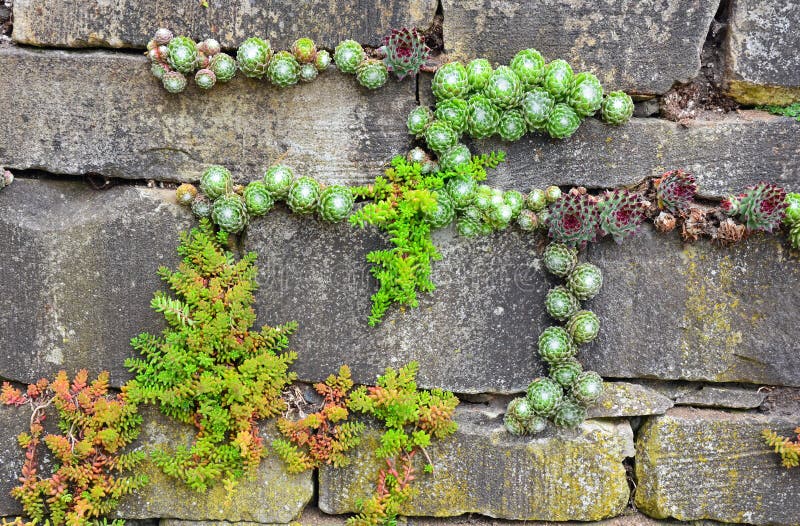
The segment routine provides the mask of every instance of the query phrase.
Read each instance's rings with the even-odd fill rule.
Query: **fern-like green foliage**
[[[779,115],[793,118],[800,122],[800,101],[786,106],[768,105],[757,106],[757,109],[763,110],[775,115]]]
[[[762,434],[768,446],[774,449],[775,452],[780,455],[783,464],[786,468],[797,467],[800,465],[800,427],[795,429],[795,434],[799,436],[794,441],[789,438],[780,436],[774,431],[767,429],[763,430]]]
[[[381,438],[381,444],[376,453],[383,458],[395,457],[404,452],[411,452],[418,448],[423,449],[429,445],[432,438],[442,439],[454,433],[458,427],[452,417],[459,402],[453,393],[437,389],[429,390],[418,390],[415,378],[420,365],[416,362],[412,362],[398,369],[388,368],[383,376],[378,378],[377,386],[371,387],[361,386],[352,392],[348,404],[349,409],[370,415],[381,421],[386,429]]]
[[[347,520],[347,526],[394,526],[398,525],[397,518],[403,506],[414,497],[417,492],[410,483],[415,479],[413,462],[414,452],[402,454],[398,461],[391,459],[386,459],[387,467],[379,472],[376,490],[369,498],[358,501],[358,513]]]
[[[383,423],[385,427],[375,454],[387,462],[387,468],[380,471],[375,494],[359,503],[357,515],[348,520],[348,526],[376,526],[395,523],[402,506],[412,498],[415,492],[410,484],[414,477],[413,457],[421,451],[428,461],[424,472],[429,473],[432,469],[426,449],[433,439],[443,439],[457,431],[457,425],[452,419],[458,400],[452,393],[437,389],[429,390],[417,390],[416,375],[420,365],[416,362],[411,362],[400,369],[387,368],[374,387],[360,387],[352,391],[347,405],[351,410],[370,415]]]
[[[494,168],[504,160],[504,154],[500,152],[486,155],[476,156],[468,163],[461,164],[452,171],[440,171],[433,174],[422,174],[423,167],[420,163],[409,162],[402,156],[395,157],[383,177],[377,177],[374,184],[353,189],[354,195],[368,199],[372,201],[350,216],[351,225],[363,228],[369,225],[378,227],[388,235],[392,248],[370,252],[367,256],[367,261],[372,264],[371,273],[379,282],[379,289],[372,297],[372,307],[369,322],[373,326],[380,322],[391,304],[412,307],[418,307],[417,291],[432,292],[436,286],[431,280],[431,263],[442,258],[431,238],[432,228],[426,217],[435,212],[437,205],[437,192],[444,192],[444,182],[451,177],[471,178],[478,182],[486,179],[486,168]]]
[[[155,403],[165,415],[197,427],[196,442],[189,448],[179,445],[173,451],[159,450],[152,453],[153,460],[166,474],[180,479],[196,491],[205,491],[210,484],[223,479],[229,483],[255,469],[264,455],[264,445],[257,426],[257,419],[275,416],[285,410],[285,403],[281,398],[282,389],[296,377],[287,370],[297,354],[286,351],[289,337],[296,329],[296,323],[289,323],[275,328],[266,326],[258,332],[250,330],[255,320],[253,291],[257,288],[255,254],[251,253],[238,260],[226,249],[227,233],[215,233],[210,222],[204,218],[198,228],[182,235],[178,252],[184,258],[176,272],[162,267],[158,273],[172,290],[174,297],[158,291],[152,301],[153,309],[163,314],[169,327],[159,336],[142,334],[132,340],[132,346],[141,353],[141,358],[126,360],[126,366],[137,375],[127,386],[130,397],[137,402]]]
[[[286,418],[280,418],[277,423],[279,431],[287,438],[274,440],[272,445],[277,454],[286,462],[288,472],[297,473],[327,464],[336,467],[348,466],[350,460],[346,453],[359,444],[364,428],[364,423],[347,421],[349,414],[346,403],[348,393],[353,386],[349,366],[343,365],[340,369],[338,375],[330,375],[324,383],[315,384],[315,389],[323,398],[322,408],[316,412],[297,420],[290,420]]]
[[[115,395],[108,392],[108,373],[104,372],[89,384],[87,370],[81,370],[71,382],[63,370],[51,382],[45,379],[29,386],[24,394],[5,382],[0,393],[0,405],[31,406],[30,429],[18,436],[19,446],[26,452],[18,487],[12,488],[11,495],[21,503],[29,522],[20,518],[10,523],[16,526],[31,526],[38,524],[77,526],[105,523],[100,518],[113,512],[121,498],[146,484],[148,479],[143,475],[122,475],[135,469],[144,458],[144,453],[137,451],[124,453],[122,449],[138,436],[141,422],[136,403],[130,400],[126,391]],[[54,405],[59,415],[58,427],[61,433],[45,434],[43,423],[46,417],[46,409]],[[51,476],[45,478],[40,471],[43,466],[42,442],[54,459]],[[113,521],[114,525],[120,526],[123,521]]]

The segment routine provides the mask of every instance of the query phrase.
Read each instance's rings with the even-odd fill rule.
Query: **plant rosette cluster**
[[[467,148],[459,142],[464,133],[475,140],[496,136],[510,142],[518,140],[527,133],[545,133],[556,139],[567,139],[577,130],[583,119],[599,112],[605,122],[614,125],[622,125],[632,117],[634,107],[631,97],[619,90],[605,94],[597,77],[589,72],[575,74],[568,62],[558,59],[548,63],[536,49],[527,49],[518,52],[509,64],[493,68],[488,60],[481,58],[472,61],[465,65],[460,62],[448,62],[437,69],[431,85],[436,101],[434,109],[423,106],[415,108],[407,117],[407,127],[410,134],[425,141],[429,149],[440,156],[446,155],[452,148]]]
[[[599,293],[603,282],[602,273],[598,267],[589,263],[578,263],[576,249],[560,243],[551,243],[545,250],[543,257],[544,266],[552,274],[565,280],[565,284],[552,288],[546,296],[545,306],[550,317],[564,324],[547,327],[540,335],[538,341],[538,353],[541,359],[548,364],[549,377],[537,378],[529,386],[525,396],[514,399],[509,403],[504,419],[505,428],[513,435],[538,434],[546,428],[548,420],[558,427],[574,428],[580,425],[586,417],[587,408],[594,404],[603,393],[604,385],[603,380],[596,372],[584,370],[576,358],[579,346],[592,342],[598,335],[600,328],[600,321],[594,313],[581,307],[581,302],[591,299]]]
[[[353,209],[354,197],[350,187],[342,185],[324,185],[310,177],[297,177],[292,169],[286,165],[276,164],[267,169],[261,180],[251,182],[245,186],[234,184],[230,171],[219,165],[211,165],[201,175],[199,188],[187,183],[180,185],[176,191],[176,199],[179,204],[190,207],[195,216],[201,219],[208,218],[222,230],[233,234],[242,232],[253,218],[266,215],[278,201],[284,201],[292,212],[303,215],[316,213],[323,221],[338,222],[348,217]]]
[[[394,73],[398,80],[403,80],[406,76],[415,75],[427,64],[431,51],[425,43],[424,36],[415,28],[403,28],[393,29],[391,33],[383,39],[382,46],[374,53],[378,58],[371,57],[358,42],[349,39],[341,42],[335,48],[333,59],[338,69],[343,73],[355,75],[357,82],[362,86],[371,90],[378,89],[386,84],[390,73]]]
[[[122,497],[144,486],[148,482],[145,475],[130,474],[145,457],[142,451],[123,451],[139,434],[141,420],[135,401],[131,400],[125,388],[118,394],[108,393],[108,373],[103,372],[90,384],[86,370],[80,370],[71,382],[63,370],[51,381],[44,379],[28,386],[24,393],[5,382],[0,393],[0,404],[11,406],[31,406],[30,429],[18,436],[19,446],[26,452],[18,487],[12,488],[11,495],[20,502],[29,523],[20,519],[13,523],[19,525],[48,524],[52,526],[80,526],[98,523],[98,519],[113,513]],[[57,432],[47,434],[43,424],[49,406],[54,406],[58,414]],[[53,459],[52,473],[46,478],[41,471],[45,464],[42,443]],[[123,521],[112,521],[119,526]]]
[[[147,54],[151,61],[151,71],[169,93],[180,93],[187,87],[187,76],[193,76],[197,86],[203,90],[208,90],[218,83],[228,83],[240,70],[247,78],[266,79],[279,88],[285,88],[301,82],[311,82],[331,64],[331,57],[327,51],[317,49],[316,44],[310,38],[301,38],[295,41],[290,51],[273,51],[269,41],[258,37],[247,38],[238,48],[235,59],[222,51],[219,43],[211,38],[198,43],[186,36],[176,36],[168,29],[160,28],[149,42]]]
[[[8,186],[13,182],[14,178],[13,174],[10,171],[0,168],[0,190]]]
[[[151,304],[155,311],[163,314],[168,326],[160,336],[143,333],[130,342],[142,357],[126,360],[126,366],[137,376],[127,384],[129,397],[136,402],[156,404],[164,415],[197,428],[192,447],[178,446],[173,450],[161,449],[151,452],[152,459],[167,475],[180,479],[194,490],[205,491],[208,486],[221,480],[230,486],[239,478],[254,471],[266,452],[258,426],[259,420],[279,415],[287,409],[281,396],[283,389],[297,377],[287,369],[296,358],[295,352],[287,351],[289,337],[297,328],[296,322],[275,327],[263,326],[260,331],[250,330],[255,320],[253,292],[257,289],[254,252],[237,259],[224,248],[228,235],[223,231],[215,233],[211,223],[203,218],[199,227],[182,235],[178,252],[184,258],[175,272],[163,267],[158,272],[174,294],[174,298],[162,291],[156,292]]]

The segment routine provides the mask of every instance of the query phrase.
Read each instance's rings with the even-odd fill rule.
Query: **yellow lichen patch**
[[[800,100],[800,87],[790,87],[780,86],[760,85],[738,80],[732,80],[729,84],[727,93],[738,102],[742,104],[753,105],[762,104],[779,105],[781,106],[791,104]]]
[[[734,283],[742,269],[736,268],[730,256],[725,255],[717,262],[707,253],[700,251],[693,246],[689,246],[683,250],[683,284],[687,295],[684,303],[683,330],[680,346],[682,357],[682,369],[688,373],[699,370],[714,372],[717,379],[724,380],[732,365],[731,357],[735,354],[743,340],[742,327],[753,330],[760,324],[763,317],[743,312],[743,303]]]

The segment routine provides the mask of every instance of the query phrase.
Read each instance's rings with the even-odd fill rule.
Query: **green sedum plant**
[[[30,429],[18,435],[18,444],[26,452],[19,485],[13,488],[10,494],[20,502],[29,523],[20,519],[11,524],[21,526],[47,524],[54,526],[81,526],[99,523],[99,519],[112,513],[122,498],[147,484],[147,476],[131,474],[144,458],[143,451],[124,452],[124,448],[138,437],[141,421],[136,402],[124,387],[120,394],[108,393],[108,372],[100,373],[95,381],[89,382],[87,370],[80,370],[71,382],[63,370],[51,381],[44,379],[28,386],[25,394],[5,382],[0,391],[0,404],[12,406],[31,406]],[[58,432],[46,433],[43,424],[49,406],[54,406],[58,414]],[[49,478],[43,475],[47,465],[44,461],[43,444],[54,461]],[[112,521],[114,525],[121,526],[124,521]]]
[[[255,254],[250,253],[237,261],[232,254],[224,249],[229,237],[223,230],[215,234],[211,222],[204,218],[198,228],[182,235],[178,253],[184,258],[176,271],[161,267],[158,274],[169,286],[175,296],[160,291],[155,294],[151,304],[155,311],[163,314],[168,326],[160,336],[144,333],[134,338],[131,344],[142,356],[126,360],[126,365],[136,376],[127,386],[128,397],[134,403],[154,403],[167,416],[197,428],[195,442],[189,447],[179,445],[171,450],[162,449],[152,452],[153,461],[168,475],[180,479],[194,490],[204,491],[211,485],[222,480],[231,483],[254,469],[264,455],[264,445],[256,424],[257,420],[277,415],[286,409],[280,393],[296,376],[287,370],[297,355],[287,350],[289,337],[297,325],[293,323],[251,331],[256,316],[252,306],[256,280]]]
[[[503,160],[503,154],[491,154],[472,158],[470,162],[458,165],[454,171],[440,171],[430,174],[423,174],[423,164],[408,161],[404,156],[396,156],[383,177],[377,177],[374,185],[353,188],[354,195],[372,200],[350,217],[351,224],[363,228],[369,225],[378,227],[388,235],[394,247],[370,252],[367,256],[367,261],[373,264],[371,272],[379,282],[380,288],[372,297],[372,307],[369,319],[370,326],[379,323],[392,303],[412,307],[418,306],[418,291],[431,292],[436,288],[430,278],[432,262],[442,257],[431,240],[431,230],[447,223],[443,218],[449,217],[453,204],[444,187],[448,179],[457,178],[480,181],[486,178],[486,168],[493,168]]]
[[[323,397],[322,407],[317,411],[294,421],[283,417],[278,420],[278,428],[285,438],[275,440],[272,444],[273,449],[286,464],[288,473],[296,473],[326,465],[341,467],[348,465],[350,460],[346,453],[360,444],[365,425],[360,422],[348,422],[349,412],[347,406],[348,395],[353,386],[349,367],[345,365],[340,368],[338,375],[330,375],[324,383],[318,383],[313,386],[318,394]]]
[[[403,505],[411,499],[415,493],[409,483],[415,478],[413,460],[415,455],[422,451],[428,461],[425,467],[426,472],[432,471],[433,467],[425,449],[433,439],[443,439],[453,434],[457,429],[457,425],[452,419],[458,400],[452,393],[438,389],[428,391],[417,389],[416,376],[419,366],[415,361],[397,369],[387,368],[374,387],[362,386],[353,391],[347,404],[349,409],[374,417],[384,425],[385,429],[380,439],[380,445],[376,451],[377,456],[386,460],[388,467],[379,473],[376,492],[370,498],[360,501],[358,514],[347,521],[348,526],[374,526],[386,524],[393,524]]]

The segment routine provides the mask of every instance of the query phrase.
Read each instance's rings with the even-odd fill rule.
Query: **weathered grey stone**
[[[321,74],[313,83],[280,90],[267,83],[241,77],[204,93],[192,85],[181,95],[169,95],[150,73],[145,57],[105,52],[71,52],[0,48],[0,70],[4,71],[1,91],[15,94],[13,107],[6,111],[0,133],[0,166],[23,169],[34,168],[61,174],[84,174],[93,172],[112,177],[182,181],[198,179],[203,169],[210,164],[222,164],[231,169],[235,176],[249,181],[261,176],[266,167],[280,158],[300,173],[331,182],[365,182],[382,173],[384,162],[407,149],[409,141],[405,125],[406,116],[414,104],[415,83],[392,81],[380,90],[370,91],[359,87],[353,77],[333,70]]]
[[[661,414],[673,406],[673,401],[651,389],[637,384],[624,382],[606,382],[603,394],[594,406],[588,409],[588,418],[595,418],[637,416]]]
[[[674,517],[680,520],[710,519],[735,523],[787,525],[800,524],[800,504],[796,497],[800,481],[800,472],[782,467],[778,456],[765,445],[761,435],[763,429],[768,428],[787,434],[797,425],[796,419],[747,413],[675,408],[663,416],[649,418],[640,430],[637,441],[636,468],[637,486],[635,502],[638,509],[656,518]]]
[[[446,51],[461,59],[484,57],[494,62],[508,62],[521,49],[535,47],[549,60],[562,58],[570,62],[574,69],[593,71],[608,90],[617,89],[644,94],[664,93],[676,82],[685,82],[699,74],[701,50],[719,1],[684,0],[667,3],[651,0],[632,3],[616,0],[599,3],[582,0],[546,0],[533,5],[521,2],[500,3],[489,0],[443,0],[444,18],[443,26]]]
[[[421,474],[424,459],[416,458],[420,471],[414,483],[419,492],[402,512],[409,516],[454,516],[466,513],[477,513],[499,518],[522,520],[597,520],[618,515],[625,509],[629,493],[622,461],[631,447],[632,433],[627,422],[601,427],[588,420],[578,431],[555,433],[552,429],[537,437],[513,437],[506,432],[500,422],[483,420],[477,413],[458,411],[459,430],[454,436],[434,443],[428,450],[436,468],[432,475]],[[341,469],[322,467],[319,478],[319,507],[323,512],[337,514],[355,511],[357,499],[367,497],[373,492],[377,472],[386,463],[373,455],[379,436],[376,430],[371,430],[359,449],[354,452],[351,466]]]
[[[703,407],[713,407],[739,409],[749,409],[759,407],[767,397],[767,393],[761,391],[756,388],[703,386],[701,389],[684,394],[678,397],[675,403],[677,405],[687,405]]]
[[[165,517],[198,521],[254,522],[261,523],[287,523],[297,516],[311,499],[314,492],[311,472],[288,474],[282,461],[274,455],[268,454],[259,465],[254,479],[240,479],[232,491],[228,491],[220,484],[212,487],[205,493],[195,492],[182,483],[163,474],[159,468],[147,460],[139,470],[147,474],[150,482],[146,487],[124,498],[115,513],[117,517],[128,519],[141,519]],[[142,432],[137,442],[141,448],[173,447],[177,444],[189,444],[193,439],[195,431],[193,427],[178,424],[166,418],[152,408],[147,407],[140,410],[144,416]],[[262,436],[267,444],[279,436],[272,420],[262,426]]]
[[[475,514],[469,514],[456,517],[398,517],[398,525],[403,526],[520,526],[520,521],[496,519]],[[669,520],[657,520],[634,512],[630,510],[626,510],[624,515],[600,521],[582,522],[569,521],[558,523],[564,526],[653,526],[687,524]],[[346,518],[339,515],[329,515],[321,512],[317,507],[307,507],[297,519],[291,522],[289,526],[345,526]],[[204,521],[187,521],[171,519],[161,519],[158,524],[162,526],[268,526],[258,523],[239,523]],[[710,521],[692,521],[691,526],[719,526],[723,523]],[[525,521],[524,526],[553,526],[553,522]]]
[[[800,55],[796,52],[800,46],[800,10],[794,2],[776,2],[768,0],[733,0],[730,7],[730,19],[727,35],[727,61],[726,80],[729,93],[740,102],[746,104],[787,104],[800,100]]]
[[[16,515],[22,513],[22,507],[10,494],[11,489],[19,484],[18,480],[24,461],[24,451],[18,446],[17,437],[23,431],[29,431],[30,410],[27,406],[22,408],[16,407],[0,406],[0,517]]]
[[[385,245],[374,231],[359,232],[346,224],[328,225],[276,212],[249,227],[244,247],[259,254],[261,289],[256,293],[259,322],[273,324],[295,319],[301,325],[292,342],[300,354],[295,366],[302,380],[319,382],[343,363],[350,363],[356,381],[371,384],[387,365],[399,365],[414,359],[420,362],[420,384],[464,392],[520,392],[545,369],[534,353],[539,332],[551,323],[542,306],[546,291],[556,282],[542,270],[536,240],[514,229],[485,238],[466,240],[447,230],[438,231],[434,237],[444,259],[433,264],[434,294],[420,294],[420,309],[390,309],[383,323],[372,329],[367,324],[371,296],[378,284],[370,277],[364,257],[368,251]],[[794,344],[800,336],[794,313],[800,309],[798,296],[787,291],[783,284],[800,278],[800,268],[776,240],[755,236],[734,248],[722,249],[705,242],[684,246],[675,235],[661,236],[648,229],[620,246],[608,241],[591,247],[587,258],[605,271],[605,286],[599,297],[585,304],[599,315],[603,325],[599,341],[581,350],[579,357],[584,366],[612,378],[659,378],[797,385],[800,360]]]
[[[163,328],[163,317],[152,312],[149,305],[153,293],[163,286],[155,272],[160,265],[174,267],[179,259],[176,252],[179,231],[188,228],[193,222],[191,215],[174,202],[174,192],[128,187],[117,187],[104,192],[92,191],[86,183],[19,179],[0,192],[0,245],[3,255],[0,259],[0,275],[6,276],[0,296],[0,377],[29,383],[63,369],[72,374],[83,367],[92,371],[109,370],[113,385],[119,385],[129,377],[123,363],[125,358],[134,355],[128,340],[142,332],[159,333]]]
[[[507,151],[507,161],[490,175],[490,181],[503,187],[526,189],[554,184],[562,186],[578,185],[590,188],[608,188],[633,184],[649,176],[655,176],[669,170],[680,168],[690,171],[697,177],[700,196],[719,199],[767,178],[791,188],[800,187],[800,167],[796,160],[800,154],[800,135],[793,120],[772,116],[760,111],[744,111],[713,120],[690,121],[686,126],[660,119],[634,119],[622,127],[609,126],[594,118],[585,120],[574,136],[564,141],[555,140],[539,135],[527,135],[513,144],[495,140],[475,141],[473,149],[477,154],[499,149]]]
[[[795,314],[800,308],[800,295],[783,293],[786,284],[800,279],[800,266],[784,249],[780,239],[757,235],[731,248],[719,248],[708,243],[682,244],[676,235],[661,236],[646,228],[637,236],[617,247],[607,242],[590,246],[586,258],[604,270],[604,286],[599,296],[590,303],[603,324],[597,343],[578,354],[582,363],[606,376],[618,378],[650,378],[797,385],[800,380],[795,372],[800,364],[795,348],[799,329]]]
[[[311,37],[321,46],[331,49],[342,40],[350,38],[374,47],[379,46],[382,38],[392,27],[415,26],[426,28],[432,23],[437,4],[435,0],[404,0],[344,2],[326,1],[296,2],[289,1],[253,2],[242,0],[210,0],[206,9],[198,2],[175,3],[164,0],[141,2],[130,0],[102,3],[79,2],[67,3],[56,0],[14,0],[14,38],[17,42],[39,46],[72,47],[144,47],[159,26],[172,29],[176,35],[185,34],[197,40],[214,37],[225,47],[236,47],[249,36],[267,37],[276,48],[288,48],[296,38]]]

